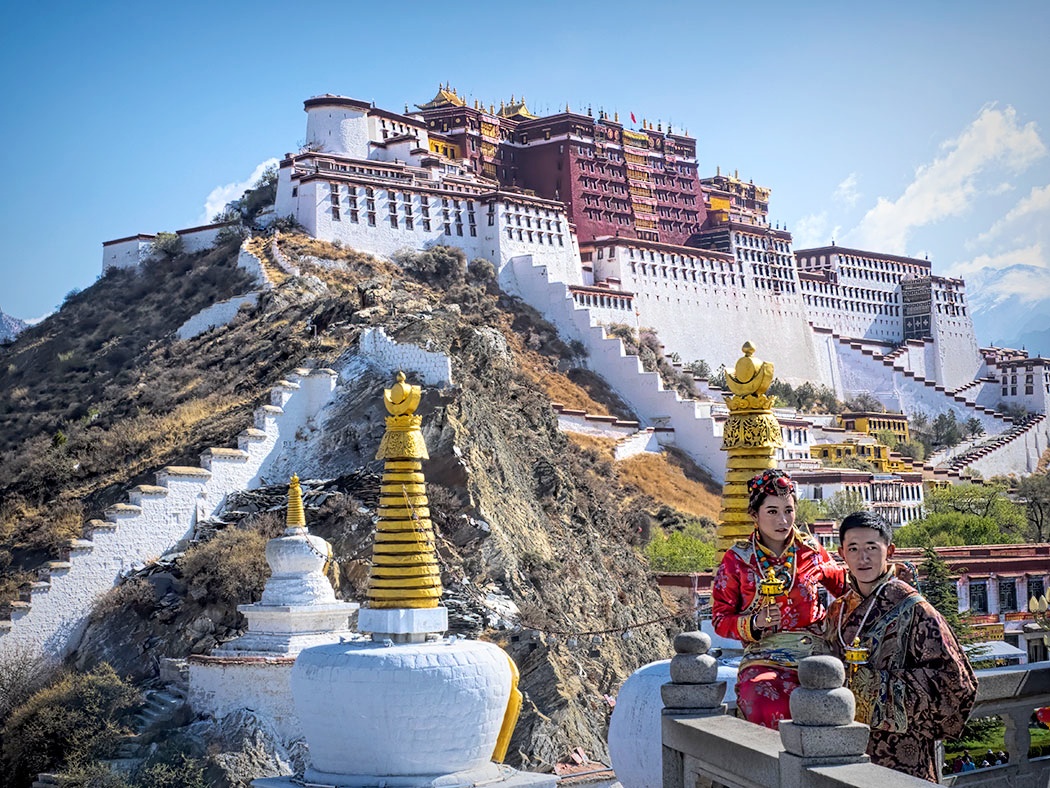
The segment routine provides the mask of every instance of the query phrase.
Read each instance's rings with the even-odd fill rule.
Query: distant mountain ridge
[[[0,341],[7,341],[13,339],[20,333],[28,327],[28,324],[24,321],[6,314],[0,309]]]
[[[967,295],[978,343],[982,346],[991,345],[1027,349],[1030,355],[1050,355],[1050,270],[1034,266],[1018,264],[1001,269],[986,269],[966,277]]]

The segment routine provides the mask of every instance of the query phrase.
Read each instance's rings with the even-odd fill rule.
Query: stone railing
[[[980,769],[976,771],[952,775],[943,779],[944,784],[960,786],[985,786],[996,785],[1005,788],[1044,788],[1050,784],[1050,755],[1029,760],[1028,755],[1031,744],[1029,721],[1035,708],[1050,705],[1050,661],[1025,665],[996,668],[977,671],[979,681],[977,699],[971,717],[999,716],[1005,724],[1005,737],[1004,750],[1011,755],[1008,764]]]
[[[844,686],[843,664],[832,657],[812,657],[802,661],[799,671],[801,686],[790,696],[792,719],[782,722],[778,732],[727,715],[722,701],[726,683],[717,681],[717,661],[707,653],[711,640],[700,632],[679,634],[670,668],[672,681],[661,688],[664,704],[662,727],[664,788],[805,788],[812,785],[822,788],[899,788],[928,785],[925,781],[871,763],[866,753],[868,727],[853,721],[854,699]],[[1012,755],[1010,764],[946,778],[948,782],[959,786],[999,783],[1010,788],[1045,787],[1050,776],[1050,757],[1028,761],[1028,720],[1034,708],[1050,702],[1050,663],[1039,663],[1027,669],[1005,668],[980,671],[976,715],[1002,715],[1007,727],[1006,746]]]

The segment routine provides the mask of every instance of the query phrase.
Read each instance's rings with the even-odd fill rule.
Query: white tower
[[[342,155],[362,159],[368,159],[369,148],[368,111],[372,108],[368,102],[341,96],[325,95],[308,99],[304,103],[304,109],[308,115],[306,138],[306,145],[320,152]]]

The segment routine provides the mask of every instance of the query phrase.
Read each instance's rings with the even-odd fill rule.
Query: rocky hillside
[[[491,267],[441,250],[394,265],[297,236],[282,240],[284,254],[302,263],[302,272],[242,311],[231,325],[179,343],[170,332],[201,307],[247,287],[233,267],[236,246],[97,283],[28,335],[0,351],[0,373],[15,377],[28,416],[8,405],[0,420],[3,550],[8,598],[40,559],[54,555],[87,517],[93,517],[164,464],[188,464],[207,445],[229,445],[269,386],[297,365],[351,369],[319,437],[288,459],[286,470],[306,478],[311,529],[333,542],[336,582],[344,598],[362,598],[377,489],[375,451],[383,430],[382,388],[392,383],[355,366],[355,347],[363,328],[382,326],[392,338],[443,352],[452,359],[453,386],[426,392],[420,411],[431,458],[425,466],[454,631],[495,640],[510,652],[521,670],[525,707],[511,746],[511,763],[546,771],[577,747],[606,759],[605,731],[618,685],[640,664],[670,656],[669,636],[681,630],[690,616],[665,604],[640,553],[640,539],[660,507],[666,484],[690,485],[688,515],[717,516],[717,491],[682,461],[664,474],[631,474],[595,446],[575,443],[558,430],[551,399],[590,410],[630,415],[578,356],[531,309],[495,289]],[[280,485],[244,499],[185,555],[166,557],[117,589],[103,602],[72,662],[81,671],[105,661],[144,686],[156,681],[160,658],[204,652],[244,627],[235,604],[256,600],[267,575],[261,546],[280,529]],[[99,328],[90,334],[98,348],[126,348],[122,363],[109,362],[79,390],[65,389],[62,409],[52,395],[64,353],[90,363],[87,347],[75,334],[103,300],[112,307],[107,338]],[[136,302],[175,287],[180,294],[151,309]],[[60,349],[50,368],[32,364],[43,348]],[[141,314],[148,328],[139,328],[131,314]]]

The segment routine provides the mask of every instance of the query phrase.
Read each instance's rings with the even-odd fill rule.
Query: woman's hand
[[[752,618],[752,623],[753,629],[764,632],[774,630],[780,626],[781,620],[781,613],[779,607],[775,604],[768,604],[759,608]]]

